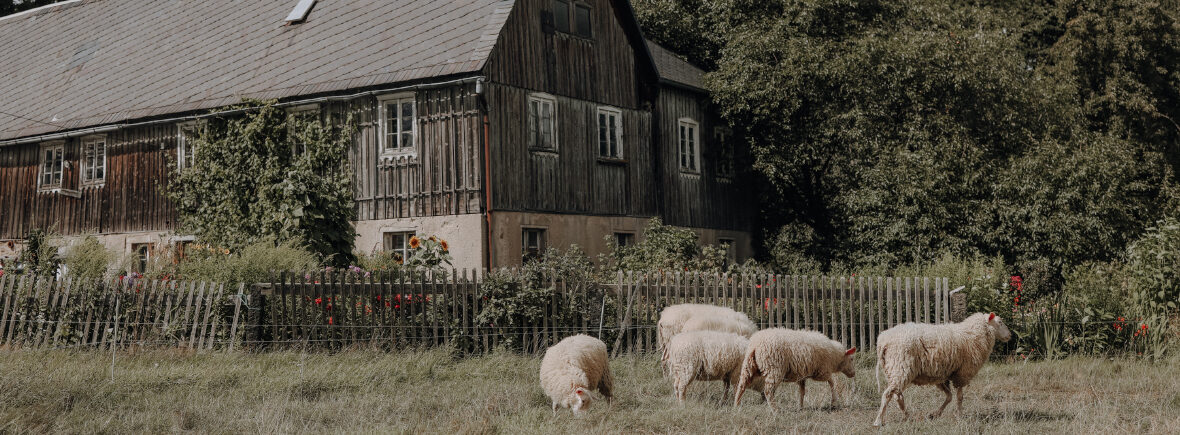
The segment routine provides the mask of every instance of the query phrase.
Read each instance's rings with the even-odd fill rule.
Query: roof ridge
[[[59,1],[46,5],[27,10],[4,16],[0,16],[0,22],[2,22],[9,19],[23,16],[36,14],[40,12],[44,12],[49,9],[56,7],[83,2],[83,0],[62,0],[64,1]]]

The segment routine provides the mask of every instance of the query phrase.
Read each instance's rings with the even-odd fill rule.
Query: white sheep
[[[705,317],[703,316],[693,317],[684,322],[679,333],[683,333],[695,331],[713,331],[733,333],[748,338],[757,332],[757,326],[742,313],[738,313],[740,317],[736,316],[724,317]]]
[[[559,405],[570,408],[576,414],[590,405],[591,401],[588,391],[597,390],[610,401],[612,395],[613,381],[608,362],[606,346],[600,339],[580,334],[568,337],[547,349],[541,363],[540,372],[540,380],[542,388],[551,400],[554,413]]]
[[[735,324],[742,324],[749,325],[751,329],[757,329],[745,314],[726,307],[702,304],[679,304],[666,307],[662,310],[658,321],[657,342],[661,352],[668,341],[677,334],[683,331],[686,323],[693,319],[729,319]],[[706,330],[709,325],[703,324],[696,324],[697,330]],[[728,323],[723,327],[728,330],[734,327]],[[749,333],[744,336],[749,337]]]
[[[776,385],[781,382],[794,382],[799,384],[799,407],[803,408],[806,380],[826,381],[830,385],[832,406],[836,406],[836,394],[833,374],[839,372],[850,378],[855,378],[855,365],[851,359],[857,348],[845,349],[841,343],[815,331],[800,331],[781,328],[772,328],[753,333],[744,359],[735,398],[735,405],[740,403],[744,390],[758,374],[765,377],[763,395],[773,410]]]
[[[682,404],[685,400],[687,388],[694,380],[707,381],[721,380],[724,388],[722,397],[727,397],[730,385],[738,382],[742,361],[749,341],[743,336],[731,333],[714,331],[687,331],[676,335],[668,342],[663,354],[663,360],[667,362],[669,374],[673,381],[675,395]],[[751,387],[757,391],[763,391],[760,376]]]
[[[880,389],[880,369],[884,369],[887,386],[882,394],[881,405],[874,426],[881,426],[887,405],[895,394],[899,408],[908,420],[909,414],[905,407],[903,392],[908,385],[934,385],[945,394],[945,400],[939,409],[931,414],[929,418],[938,418],[951,400],[951,385],[957,390],[957,409],[962,413],[963,389],[978,372],[988,359],[997,339],[1006,343],[1012,336],[1001,318],[992,313],[976,313],[959,323],[938,325],[909,323],[896,326],[881,333],[877,340],[877,384]]]

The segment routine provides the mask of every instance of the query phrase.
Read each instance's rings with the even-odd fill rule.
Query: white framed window
[[[64,141],[59,141],[42,144],[40,151],[40,158],[38,184],[41,189],[49,189],[60,188],[62,183],[64,162]]]
[[[599,156],[614,159],[623,159],[623,154],[622,131],[623,127],[622,122],[622,112],[618,109],[607,107],[599,107],[597,112],[598,132]]]
[[[383,233],[383,246],[385,251],[393,253],[396,259],[404,263],[412,254],[413,250],[410,246],[410,240],[416,235],[415,231],[392,231]]]
[[[193,167],[195,160],[195,150],[196,146],[194,142],[199,125],[196,120],[177,124],[178,131],[177,134],[177,163],[179,171]]]
[[[381,122],[379,127],[380,133],[379,141],[383,153],[409,153],[414,151],[417,133],[416,122],[416,107],[414,94],[410,93],[396,94],[378,96],[378,109]]]
[[[693,172],[700,172],[699,143],[699,124],[695,121],[689,118],[680,118],[678,122],[679,166],[682,171]]]
[[[287,108],[288,120],[296,122],[288,122],[288,134],[293,148],[293,152],[297,155],[302,154],[306,149],[306,144],[301,136],[301,132],[296,131],[296,127],[308,124],[317,124],[321,122],[319,106],[315,104],[304,105]]]
[[[106,136],[90,136],[82,139],[81,178],[81,184],[87,186],[101,185],[105,182],[106,168]]]
[[[623,247],[632,246],[635,242],[635,234],[630,232],[615,232],[614,237],[616,246]]]
[[[713,133],[714,142],[717,150],[716,174],[717,178],[732,179],[736,176],[735,166],[734,145],[732,139],[732,132],[726,127],[715,127]]]
[[[154,249],[154,243],[136,243],[131,245],[132,254],[134,255],[134,262],[135,272],[143,273],[147,271],[149,265],[153,255]]]
[[[556,99],[551,95],[540,93],[533,93],[528,98],[528,118],[527,123],[528,145],[531,150],[544,151],[557,151],[557,144]]]
[[[532,228],[526,227],[522,229],[522,260],[525,262],[538,259],[544,254],[546,247],[546,229],[542,228]]]

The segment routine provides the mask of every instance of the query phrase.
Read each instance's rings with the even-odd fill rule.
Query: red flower
[[[391,303],[387,301],[386,300],[385,305],[386,307],[390,307],[391,305]]]
[[[376,298],[379,302],[382,298],[382,296],[381,295],[377,295]]]
[[[332,317],[329,317],[328,321],[329,325],[333,325],[334,324],[333,319]]]
[[[332,305],[330,304],[329,303],[326,307],[327,310],[331,310],[332,309]]]
[[[322,302],[322,298],[317,297],[314,301],[317,305],[321,304]]]
[[[395,305],[394,307],[395,309],[400,308],[400,305]]]

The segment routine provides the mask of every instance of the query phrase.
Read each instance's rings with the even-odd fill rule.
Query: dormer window
[[[579,2],[572,2],[569,0],[553,0],[552,6],[553,10],[553,25],[555,30],[563,33],[575,35],[584,38],[592,38],[591,13],[591,8],[588,4]]]

